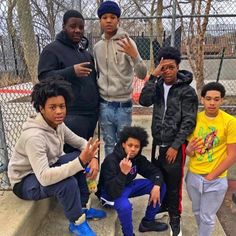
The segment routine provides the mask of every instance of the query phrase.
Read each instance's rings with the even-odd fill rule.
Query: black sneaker
[[[148,221],[144,219],[143,218],[139,226],[139,230],[140,232],[155,231],[159,232],[160,231],[164,231],[168,229],[168,225],[166,223],[158,222],[154,220],[150,221]]]
[[[180,225],[180,217],[178,216],[174,216],[170,217],[170,236],[182,236],[182,233]]]

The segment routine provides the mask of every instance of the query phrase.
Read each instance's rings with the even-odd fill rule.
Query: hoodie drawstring
[[[118,64],[117,56],[116,53],[117,55],[116,50],[114,43],[114,40],[112,40],[112,48],[115,61],[116,64]]]

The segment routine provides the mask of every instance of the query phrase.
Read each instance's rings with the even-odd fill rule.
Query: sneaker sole
[[[139,228],[139,232],[160,232],[165,231],[169,228],[168,227],[167,225],[166,229],[160,230],[156,231],[158,230],[150,230],[150,229],[143,226],[140,226]]]
[[[169,215],[167,211],[165,212],[163,212],[156,214],[155,219],[159,220],[165,217],[169,217]]]

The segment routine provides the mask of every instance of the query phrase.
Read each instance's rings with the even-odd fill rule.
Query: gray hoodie
[[[12,157],[10,159],[8,167],[8,175],[12,186],[20,181],[29,174],[34,173],[42,186],[47,186],[61,181],[66,178],[74,175],[83,169],[79,159],[78,158],[66,164],[55,167],[50,166],[56,163],[60,156],[64,154],[63,150],[63,146],[65,142],[78,149],[82,150],[86,147],[87,141],[74,133],[63,123],[55,130],[48,125],[40,113],[35,116],[29,117],[23,125],[23,130],[14,150]]]
[[[114,101],[123,102],[128,100],[131,98],[132,86],[132,82],[135,72],[138,78],[143,79],[146,75],[147,69],[139,54],[135,60],[129,56],[125,53],[118,51],[119,47],[117,43],[121,38],[124,38],[127,33],[119,27],[117,33],[111,38],[109,40],[105,39],[104,33],[101,40],[95,44],[94,49],[94,54],[96,62],[98,74],[98,83],[100,95],[104,100],[109,101]],[[130,39],[133,44],[137,49],[135,42],[131,39]]]

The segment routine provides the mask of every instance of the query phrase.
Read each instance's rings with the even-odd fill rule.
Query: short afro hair
[[[65,25],[69,19],[70,18],[74,17],[75,18],[79,18],[83,20],[84,20],[84,18],[82,14],[76,10],[72,10],[74,9],[66,11],[64,15],[63,16],[63,25]]]
[[[121,132],[120,135],[119,143],[121,144],[126,142],[129,138],[133,138],[139,140],[140,142],[141,149],[146,146],[148,145],[148,135],[144,128],[138,126],[134,126],[130,127],[129,126],[125,126]]]
[[[177,48],[168,46],[166,47],[164,47],[159,50],[157,58],[158,63],[160,63],[160,62],[162,58],[165,59],[171,59],[175,60],[177,65],[179,65],[181,61],[181,56],[180,52]]]
[[[44,108],[46,103],[47,99],[52,97],[63,96],[65,100],[66,106],[68,106],[68,104],[72,99],[72,95],[71,84],[65,80],[64,79],[64,78],[58,75],[56,75],[47,78],[34,85],[33,90],[31,96],[31,102],[38,113],[39,111],[40,113],[40,107]]]
[[[210,91],[214,90],[220,92],[221,96],[221,98],[224,98],[226,92],[224,87],[221,83],[217,82],[210,82],[206,84],[205,84],[202,89],[201,92],[201,97],[205,97],[207,92]]]

